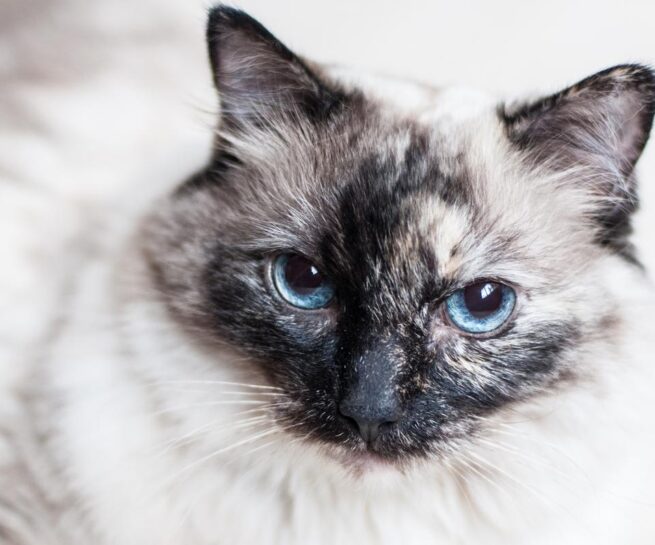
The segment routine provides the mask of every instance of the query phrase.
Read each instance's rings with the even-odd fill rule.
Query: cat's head
[[[246,359],[248,368],[280,393],[273,416],[293,433],[340,456],[350,452],[396,462],[445,452],[460,440],[472,437],[490,414],[560,390],[594,373],[590,356],[611,347],[619,335],[622,317],[611,283],[616,272],[639,267],[627,237],[636,203],[634,167],[647,140],[655,108],[655,79],[650,69],[635,65],[619,66],[597,74],[553,96],[526,104],[451,109],[446,93],[417,87],[422,103],[410,109],[400,99],[387,101],[344,83],[297,57],[253,19],[234,9],[220,7],[211,12],[208,29],[209,53],[222,108],[213,157],[208,167],[179,188],[148,222],[145,252],[171,315],[180,327],[209,345],[228,345]]]

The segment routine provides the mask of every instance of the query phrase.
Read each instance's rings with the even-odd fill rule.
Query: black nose
[[[339,408],[341,414],[356,425],[363,440],[368,443],[373,443],[379,435],[381,430],[398,421],[399,417],[399,412],[397,407],[391,404],[377,407],[364,406],[346,402],[342,402]]]

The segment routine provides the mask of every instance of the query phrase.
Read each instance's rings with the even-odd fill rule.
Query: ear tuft
[[[210,11],[207,29],[208,49],[215,85],[219,93],[223,120],[230,128],[240,128],[267,123],[282,116],[306,116],[313,118],[324,116],[340,98],[340,94],[325,83],[302,61],[257,21],[240,10],[225,6],[217,6]]]
[[[545,159],[563,151],[563,159],[570,158],[566,152],[574,152],[598,154],[613,160],[621,175],[628,176],[632,171],[647,141],[655,112],[655,75],[651,69],[640,65],[620,65],[597,73],[560,92],[532,103],[512,109],[503,106],[501,114],[506,125],[510,139],[524,149],[532,149]]]
[[[590,194],[603,204],[598,210],[597,218],[602,228],[602,242],[611,245],[622,245],[630,229],[630,215],[637,208],[636,185],[634,169],[648,139],[655,114],[655,73],[643,65],[629,64],[618,66],[599,72],[560,92],[534,102],[513,107],[501,106],[499,112],[510,140],[532,164],[539,164],[562,170],[584,170],[580,183],[586,184]]]

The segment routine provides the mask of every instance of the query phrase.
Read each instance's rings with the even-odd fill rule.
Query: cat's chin
[[[403,472],[407,465],[407,461],[402,461],[401,457],[394,457],[380,454],[368,448],[362,448],[361,450],[353,451],[343,451],[336,454],[337,461],[350,473],[355,477],[373,476],[377,477],[385,475],[398,474]]]
[[[354,477],[361,479],[376,479],[397,474],[400,470],[400,465],[387,458],[384,458],[374,453],[366,452],[360,453],[352,453],[345,455],[339,460],[346,470],[349,473]]]

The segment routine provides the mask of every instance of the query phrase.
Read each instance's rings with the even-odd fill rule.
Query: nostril
[[[340,410],[339,412],[341,417],[343,421],[347,423],[347,425],[351,427],[354,431],[358,432],[359,430],[359,425],[356,419],[350,416],[345,414],[344,412]]]
[[[383,422],[379,425],[378,430],[379,434],[383,434],[389,431],[397,421],[397,418],[396,420]]]
[[[371,443],[377,439],[380,433],[386,433],[398,419],[398,415],[394,412],[363,410],[353,410],[353,408],[348,406],[340,406],[340,412],[343,418],[348,422],[350,426],[355,428],[365,442]]]

